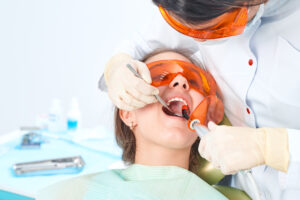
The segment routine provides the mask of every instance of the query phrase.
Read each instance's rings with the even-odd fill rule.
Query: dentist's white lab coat
[[[288,173],[283,173],[266,166],[260,166],[253,169],[253,175],[265,199],[280,200],[289,200],[300,199],[300,0],[270,0],[265,6],[265,12],[260,21],[241,35],[233,37],[224,43],[210,46],[204,45],[174,30],[164,21],[159,12],[153,13],[153,25],[148,23],[148,29],[135,36],[133,40],[120,47],[119,51],[129,53],[136,59],[140,59],[157,49],[162,48],[188,49],[194,58],[201,60],[206,67],[212,74],[216,80],[223,94],[226,114],[234,126],[265,127],[279,127],[288,129],[290,154],[291,158]],[[242,179],[234,175],[233,184],[249,192],[247,188],[243,187]]]

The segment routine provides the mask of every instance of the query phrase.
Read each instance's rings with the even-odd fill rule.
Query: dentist
[[[261,190],[263,198],[275,200],[296,199],[300,196],[300,61],[300,0],[295,0],[153,0],[154,4],[158,6],[157,13],[158,19],[153,19],[154,25],[149,25],[149,29],[138,36],[132,41],[121,47],[118,54],[114,55],[107,63],[104,74],[105,83],[110,97],[117,107],[127,110],[131,110],[139,108],[156,101],[153,95],[158,94],[158,90],[150,85],[151,77],[148,69],[144,63],[138,61],[151,52],[163,48],[188,49],[191,56],[201,61],[214,77],[222,93],[225,107],[225,113],[235,127],[221,126],[210,123],[208,127],[210,131],[200,142],[199,153],[216,167],[221,169],[224,174],[234,174],[238,171],[246,169],[252,169],[255,180]],[[233,176],[232,185],[248,191],[247,185],[243,177]],[[127,63],[131,64],[141,75],[146,82],[135,77],[126,67]]]

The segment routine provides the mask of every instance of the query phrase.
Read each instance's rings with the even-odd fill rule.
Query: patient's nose
[[[187,79],[183,76],[179,74],[180,75],[178,75],[170,82],[169,87],[172,88],[176,88],[180,89],[189,90],[189,85]]]

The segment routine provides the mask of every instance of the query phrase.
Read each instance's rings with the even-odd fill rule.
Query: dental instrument
[[[30,162],[18,163],[13,165],[13,170],[16,176],[21,176],[44,175],[62,174],[77,173],[81,171],[85,165],[85,163],[81,156],[76,156],[72,157],[68,157],[55,159],[45,160]]]
[[[200,138],[207,134],[208,133],[208,129],[202,125],[201,126],[200,120],[196,119],[193,119],[189,124],[190,128],[195,130],[196,132]],[[185,104],[182,108],[182,116],[187,120],[189,120],[190,116],[188,114],[188,109],[186,105]]]
[[[171,110],[163,99],[158,95],[154,95],[157,100],[166,108],[173,114],[177,116],[181,116],[180,117],[182,116],[175,113]],[[129,64],[126,65],[129,70],[137,77],[141,79],[144,79],[139,75],[141,74],[138,74],[136,70]]]
[[[40,134],[34,132],[30,132],[28,133],[24,135],[23,135],[20,146],[21,149],[39,149],[41,145],[43,142],[43,141]]]

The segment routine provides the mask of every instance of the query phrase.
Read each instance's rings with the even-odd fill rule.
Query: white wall
[[[97,82],[103,71],[104,64],[121,41],[127,38],[151,17],[154,8],[150,0],[0,0],[0,135],[25,125],[34,125],[37,114],[48,112],[52,99],[56,97],[62,100],[65,112],[68,108],[68,104],[73,96],[78,97],[83,117],[83,127],[93,127],[99,124],[104,124],[111,127],[112,107],[106,94],[97,91]]]

